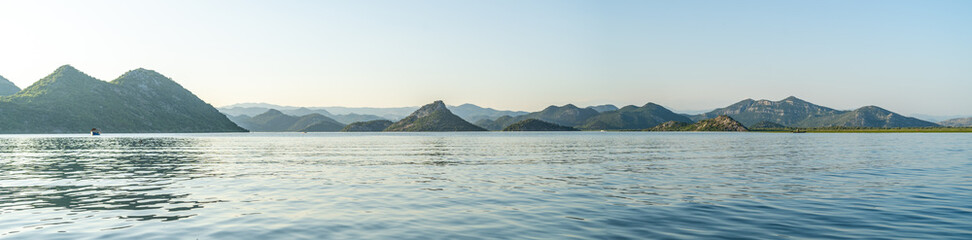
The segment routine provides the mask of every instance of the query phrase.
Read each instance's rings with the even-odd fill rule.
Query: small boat
[[[791,132],[793,133],[806,133],[806,131],[804,130],[796,129]]]
[[[99,130],[96,128],[92,128],[90,132],[91,135],[94,136],[99,136],[101,134]]]

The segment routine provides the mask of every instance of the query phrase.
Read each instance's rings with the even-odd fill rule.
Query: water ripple
[[[0,237],[40,239],[277,239],[366,238],[389,239],[523,238],[665,239],[678,238],[786,239],[791,238],[946,239],[972,239],[972,134],[816,134],[602,133],[582,132],[578,133],[463,133],[173,134],[108,136],[10,135],[0,137]]]

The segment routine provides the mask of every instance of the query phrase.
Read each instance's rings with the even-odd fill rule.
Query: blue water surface
[[[773,133],[658,133],[624,132],[522,133],[483,132],[479,133],[307,133],[169,134],[108,134],[97,137],[78,135],[0,135],[0,238],[27,239],[473,239],[684,239],[707,238],[757,239],[972,239],[972,134],[953,133],[807,134]]]

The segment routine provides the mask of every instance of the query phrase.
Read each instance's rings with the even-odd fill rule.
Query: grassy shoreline
[[[799,130],[809,133],[972,133],[972,127],[929,127],[925,128],[800,128]],[[789,133],[796,129],[750,129],[751,132],[772,132]]]

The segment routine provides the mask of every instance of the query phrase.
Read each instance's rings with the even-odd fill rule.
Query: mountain
[[[502,131],[578,131],[576,128],[558,125],[556,124],[550,123],[535,119],[528,119],[515,123],[503,129]]]
[[[456,115],[470,122],[476,122],[483,119],[495,119],[504,116],[516,116],[528,114],[528,112],[518,111],[505,111],[497,110],[490,108],[485,108],[475,105],[466,103],[458,106],[452,106],[448,108]]]
[[[782,129],[787,128],[786,126],[776,123],[768,121],[763,121],[749,126],[748,128],[753,129]]]
[[[714,110],[710,112],[696,116],[692,120],[698,120],[712,118],[722,115],[727,115],[748,126],[764,121],[768,121],[788,126],[799,126],[804,127],[801,122],[812,118],[824,116],[830,116],[843,113],[844,112],[820,106],[807,102],[795,97],[791,96],[779,101],[757,100],[747,99],[731,105],[727,107]]]
[[[944,121],[940,122],[939,124],[943,126],[956,127],[972,127],[972,117],[967,117],[969,118],[957,118]]]
[[[314,113],[322,114],[343,123],[349,123],[385,119],[399,119],[403,118],[412,112],[418,109],[418,107],[384,108],[363,108],[341,107],[303,107],[283,106],[264,103],[241,103],[222,107],[218,109],[225,114],[230,115],[248,115],[252,116],[260,114],[270,109],[276,109],[288,115],[299,116]],[[495,119],[504,115],[517,116],[527,114],[527,112],[497,110],[490,108],[485,108],[470,104],[465,104],[457,106],[449,106],[450,110],[455,114],[468,121],[473,122],[483,119]]]
[[[15,94],[21,90],[21,89],[11,82],[2,76],[0,76],[0,96],[7,96]]]
[[[485,131],[486,129],[476,126],[464,120],[450,111],[442,101],[436,101],[422,107],[403,119],[389,126],[383,131],[404,131],[408,132],[421,131]]]
[[[555,124],[565,126],[576,126],[585,122],[586,120],[599,114],[596,110],[588,108],[579,108],[572,104],[568,104],[563,106],[549,106],[541,111],[513,117],[514,116],[507,116],[498,118],[491,122],[482,122],[483,124],[492,127],[498,127],[498,129],[502,129],[517,122],[529,119],[536,119]]]
[[[606,104],[604,105],[590,106],[586,108],[588,108],[592,109],[600,113],[618,110],[619,108],[618,109],[615,105],[607,104]]]
[[[0,97],[0,133],[83,133],[97,127],[105,133],[118,132],[240,132],[247,131],[233,123],[225,116],[174,81],[154,71],[141,68],[129,71],[111,82],[105,82],[89,76],[66,64],[15,95]]]
[[[900,115],[875,106],[864,107],[853,111],[841,111],[813,104],[791,96],[779,101],[759,100],[746,99],[730,106],[699,115],[693,116],[693,120],[712,118],[722,115],[728,115],[747,126],[753,125],[760,122],[767,121],[790,127],[829,127],[833,126],[854,127],[882,127],[886,128],[901,127],[921,127],[936,126],[936,124],[921,120]]]
[[[659,105],[652,103],[648,103],[641,107],[630,105],[615,111],[605,112],[589,119],[583,125],[579,126],[580,129],[591,130],[620,130],[647,129],[668,121],[687,122],[692,122],[692,120],[682,115],[674,113],[667,109]]]
[[[335,114],[351,114],[374,115],[385,119],[394,120],[399,120],[403,118],[418,109],[420,107],[397,107],[385,108],[363,107],[342,107],[335,106],[331,107],[319,107]]]
[[[242,119],[241,125],[252,131],[261,132],[283,132],[306,131],[339,131],[345,125],[320,114],[310,114],[298,117],[285,114],[283,112],[273,109],[266,112],[247,119]]]
[[[393,122],[386,120],[371,120],[373,121],[359,122],[355,122],[348,125],[341,129],[342,132],[380,132],[389,127]]]
[[[834,115],[813,118],[802,121],[797,125],[800,127],[806,126],[825,127],[864,127],[885,128],[908,127],[935,127],[940,125],[910,117],[906,117],[875,106],[867,106],[852,111]]]
[[[682,122],[670,121],[651,128],[650,131],[733,131],[744,132],[749,130],[739,122],[730,117],[725,115],[721,115],[711,119],[705,119],[693,124],[690,124]]]

